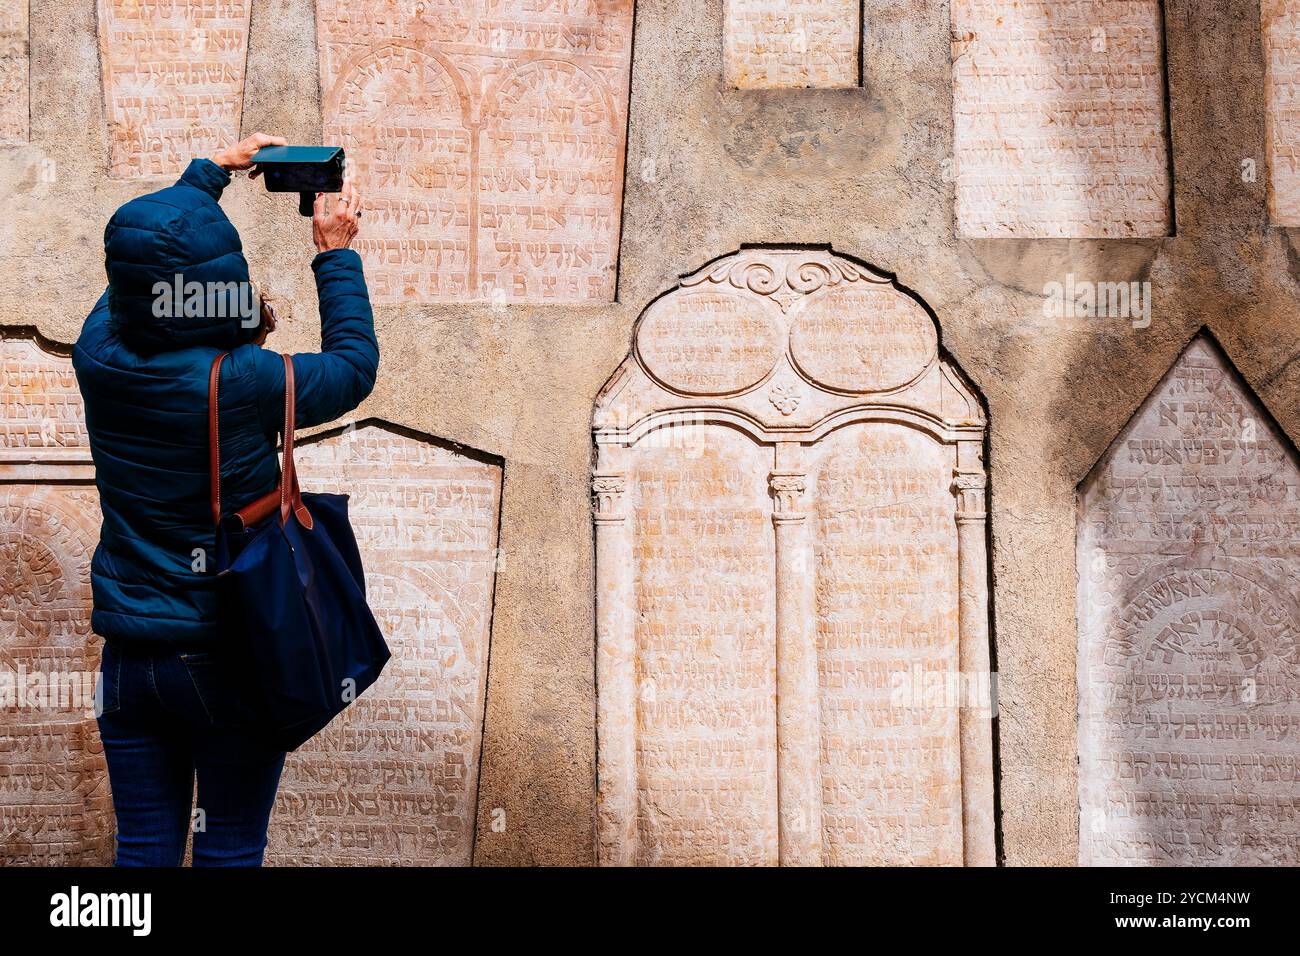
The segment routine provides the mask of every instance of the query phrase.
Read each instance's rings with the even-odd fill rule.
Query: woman
[[[258,133],[208,159],[193,160],[176,185],[130,201],[117,210],[104,232],[108,287],[84,325],[72,358],[84,402],[103,516],[101,539],[92,563],[93,630],[104,639],[98,715],[117,819],[117,866],[177,866],[192,828],[194,866],[259,866],[264,855],[268,822],[285,756],[267,746],[240,711],[238,688],[211,663],[218,648],[213,574],[215,535],[209,502],[208,372],[215,356],[226,351],[218,388],[223,506],[228,514],[269,491],[278,482],[277,434],[283,421],[285,371],[279,355],[260,346],[274,326],[274,313],[249,297],[249,271],[237,232],[217,203],[234,170],[249,169],[257,149],[286,141]],[[348,180],[336,203],[318,194],[313,216],[322,352],[294,355],[297,428],[325,423],[354,409],[372,390],[379,361],[372,314],[359,256],[349,248],[358,230],[360,196]]]

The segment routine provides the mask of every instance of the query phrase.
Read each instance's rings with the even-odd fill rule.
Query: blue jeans
[[[238,702],[231,681],[207,653],[134,654],[106,644],[101,665],[102,710],[98,722],[107,762],[117,824],[116,866],[181,866],[189,833],[193,830],[192,862],[194,866],[261,866],[266,845],[268,824],[286,754],[260,741]],[[198,789],[196,806],[192,809],[196,775]]]

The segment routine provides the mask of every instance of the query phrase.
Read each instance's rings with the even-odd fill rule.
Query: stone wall
[[[968,37],[952,35],[955,14],[986,4],[941,0],[862,0],[861,86],[733,89],[725,54],[723,0],[638,0],[632,28],[625,153],[611,159],[621,170],[619,229],[602,240],[611,252],[610,283],[593,297],[535,295],[398,296],[375,311],[383,358],[378,388],[355,416],[473,450],[474,460],[501,464],[498,560],[491,620],[473,859],[478,864],[590,864],[597,861],[595,563],[591,501],[593,409],[599,392],[631,350],[633,325],[650,303],[708,264],[748,246],[825,248],[887,274],[934,314],[943,357],[965,373],[987,419],[989,598],[1000,711],[994,746],[999,851],[1008,865],[1072,865],[1080,859],[1076,597],[1077,488],[1201,326],[1206,326],[1284,433],[1300,436],[1300,255],[1292,231],[1271,221],[1269,156],[1284,157],[1286,106],[1275,100],[1269,137],[1267,90],[1285,90],[1285,58],[1268,74],[1259,0],[1168,0],[1151,16],[1164,24],[1157,69],[1163,74],[1169,202],[1147,203],[1143,229],[973,232],[959,228],[958,188],[964,181],[953,94]],[[0,142],[0,181],[0,315],[5,326],[35,326],[50,343],[70,343],[103,286],[101,228],[117,205],[167,180],[120,178],[118,123],[104,94],[97,7],[168,7],[148,0],[30,0],[28,42],[21,41],[22,0],[0,1]],[[320,142],[324,118],[316,20],[325,0],[250,0],[240,128],[278,132],[297,144]],[[252,270],[286,306],[273,345],[284,352],[312,348],[318,342],[308,227],[291,200],[237,180],[223,203],[244,238]],[[1097,283],[1149,283],[1150,316],[1092,317],[1072,308],[1044,309],[1057,285],[1068,305]],[[1071,2],[1072,16],[1108,41],[1090,62],[1128,56],[1132,43],[1093,4]],[[1286,4],[1270,3],[1273,47],[1285,40]],[[616,17],[621,0],[592,0],[567,6]],[[1149,162],[1140,191],[1149,199],[1159,160]],[[1059,147],[1086,166],[1091,154],[1069,143]],[[1276,221],[1290,222],[1287,202],[1274,198]],[[1133,64],[1092,72],[1122,78]],[[362,186],[380,199],[379,181]]]

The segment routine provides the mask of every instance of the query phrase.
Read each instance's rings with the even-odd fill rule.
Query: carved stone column
[[[595,593],[598,749],[597,789],[598,863],[610,866],[630,866],[636,863],[637,836],[636,691],[635,640],[633,614],[633,560],[631,531],[624,505],[626,478],[622,473],[595,473],[592,488],[597,566],[603,570]]]
[[[986,477],[982,471],[956,471],[952,490],[956,498],[956,518],[959,558],[959,649],[963,694],[960,711],[960,735],[964,860],[966,866],[996,866],[992,737],[992,682],[988,626],[988,609]]]
[[[821,807],[819,684],[816,645],[815,582],[812,551],[805,514],[797,509],[806,487],[805,474],[777,470],[769,476],[774,502],[776,589],[776,633],[779,859],[782,866],[821,866]]]

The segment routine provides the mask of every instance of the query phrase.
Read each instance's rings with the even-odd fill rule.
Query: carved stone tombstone
[[[1080,818],[1080,861],[1085,864],[1202,864],[1247,865],[1300,863],[1300,787],[1296,775],[1300,706],[1300,476],[1296,451],[1216,344],[1204,333],[1192,341],[1080,487],[1078,547]]]
[[[443,0],[401,4],[388,0],[319,0],[317,5],[324,139],[343,145],[366,185],[369,225],[355,246],[365,260],[373,300],[380,305],[449,301],[600,303],[613,301],[620,226],[630,70],[633,0],[583,0],[562,4],[501,0],[490,4]]]
[[[961,235],[974,238],[1041,237],[1090,238],[1165,236],[1171,229],[1169,149],[1166,123],[1162,0],[952,0],[952,24],[957,217]]]
[[[924,308],[885,277],[828,251],[746,250],[711,264],[650,305],[636,325],[633,351],[599,395],[594,416],[599,860],[603,864],[993,864],[994,856],[985,511],[984,420],[979,401],[939,350],[935,324]]]
[[[498,535],[502,467],[471,452],[456,450],[389,426],[369,424],[303,442],[296,456],[304,489],[350,494],[350,516],[366,568],[368,598],[394,655],[379,682],[287,761],[271,825],[267,862],[284,865],[470,865],[472,853]]]
[[[29,0],[0,0],[0,144],[23,143],[29,139],[29,33],[28,20]]]
[[[394,655],[381,680],[338,719],[288,759],[270,829],[267,861],[271,864],[463,864],[471,863],[498,532],[502,467],[486,457],[390,426],[371,422],[303,440],[296,455],[305,490],[350,493],[350,515],[367,572],[368,598]],[[36,674],[41,688],[77,680],[83,697],[94,694],[100,642],[90,633],[90,559],[99,536],[98,502],[81,401],[70,361],[23,337],[0,339],[0,716],[0,863],[111,864],[113,852],[112,803],[91,701],[79,707],[36,706],[29,690],[20,701],[15,681]]]
[[[1300,226],[1300,0],[1262,0],[1261,5],[1265,67],[1267,145],[1269,165],[1269,201],[1272,223],[1281,226]]]
[[[102,77],[110,143],[109,174],[119,178],[144,178],[177,174],[195,157],[208,156],[239,137],[252,0],[97,0]]]
[[[860,0],[724,0],[724,68],[726,84],[738,88],[855,87],[859,82]]]
[[[94,713],[94,696],[100,645],[90,634],[90,560],[99,536],[100,513],[81,402],[70,360],[25,337],[0,337],[0,728],[0,864],[87,865],[112,862],[112,805]]]

